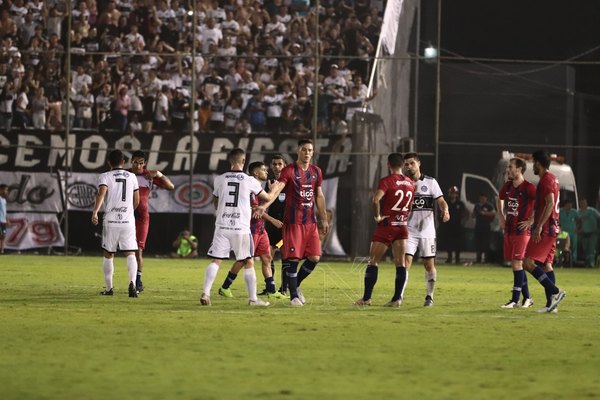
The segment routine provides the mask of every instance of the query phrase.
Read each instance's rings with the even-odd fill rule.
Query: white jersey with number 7
[[[98,186],[107,186],[107,192],[104,203],[104,225],[117,226],[126,226],[130,224],[134,225],[135,223],[133,200],[133,193],[139,189],[137,177],[132,173],[124,169],[114,169],[100,175],[98,181]]]

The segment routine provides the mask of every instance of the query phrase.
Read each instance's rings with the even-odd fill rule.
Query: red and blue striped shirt
[[[286,196],[285,210],[283,222],[286,224],[303,224],[316,223],[315,202],[315,197],[317,193],[317,189],[322,186],[322,172],[320,168],[314,165],[310,165],[304,171],[296,161],[284,167],[278,180],[285,185],[284,189]]]

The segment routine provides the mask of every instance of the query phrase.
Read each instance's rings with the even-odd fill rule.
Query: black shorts
[[[7,223],[0,223],[0,237],[4,237],[6,235],[7,231]]]
[[[282,229],[279,229],[273,226],[269,226],[266,230],[268,235],[271,246],[275,246],[278,242],[282,240],[283,236],[282,235]]]

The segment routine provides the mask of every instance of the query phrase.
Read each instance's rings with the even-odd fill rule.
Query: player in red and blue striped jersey
[[[530,296],[525,272],[522,267],[526,249],[531,236],[530,220],[532,216],[536,195],[536,189],[533,184],[524,179],[523,173],[527,170],[525,161],[519,158],[512,158],[509,162],[507,169],[508,180],[501,189],[497,201],[497,208],[499,212],[500,227],[504,227],[504,258],[511,261],[514,280],[511,300],[500,307],[505,308],[531,307],[534,303]],[[519,306],[519,297],[523,293],[523,302]]]
[[[311,163],[314,152],[314,147],[312,141],[308,139],[302,139],[298,141],[297,161],[289,164],[282,170],[278,181],[271,186],[270,201],[261,207],[262,211],[269,206],[283,190],[286,196],[283,226],[283,245],[281,249],[283,259],[288,265],[286,273],[289,279],[289,289],[292,306],[302,306],[305,301],[304,297],[299,287],[303,280],[313,271],[320,259],[321,253],[321,245],[317,223],[317,211],[321,221],[323,233],[327,233],[329,229],[325,205],[325,199],[321,187],[323,179],[321,169]],[[301,259],[305,259],[298,273],[298,264]]]

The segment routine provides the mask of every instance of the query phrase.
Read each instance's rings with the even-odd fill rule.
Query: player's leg
[[[505,308],[519,308],[519,301],[522,291],[523,284],[525,279],[525,272],[523,269],[523,261],[516,259],[511,260],[511,265],[513,273],[513,282],[512,295],[510,300],[505,304],[500,307]]]
[[[539,311],[552,312],[564,298],[566,294],[565,292],[560,290],[552,281],[543,268],[547,258],[552,249],[552,242],[554,238],[542,237],[542,239],[537,243],[531,240],[527,248],[524,263],[524,268],[535,277],[538,281],[545,289],[550,296],[550,305]]]
[[[434,292],[437,279],[437,271],[435,266],[436,246],[436,238],[421,238],[419,241],[419,250],[424,263],[425,272],[426,294],[424,305],[425,307],[429,307],[433,305]]]
[[[211,305],[210,296],[211,289],[218,272],[219,267],[224,259],[228,259],[232,246],[229,238],[224,233],[217,229],[215,229],[211,246],[208,251],[207,255],[211,257],[211,261],[207,267],[205,274],[202,293],[201,295],[200,302],[203,305]]]
[[[136,238],[138,249],[135,253],[136,260],[137,264],[137,273],[135,283],[138,293],[144,291],[142,279],[143,263],[143,252],[145,248],[145,243],[147,238],[149,226],[149,220],[137,218],[135,221],[136,225]]]
[[[551,248],[545,260],[543,269],[547,276],[550,281],[556,286],[556,277],[554,272],[552,263],[556,252],[556,248],[555,244]],[[550,307],[552,300],[552,294],[549,290],[545,288],[546,300],[546,307]]]
[[[266,231],[262,233],[254,235],[255,257],[259,257],[261,260],[261,269],[263,277],[265,281],[265,289],[259,294],[262,295],[274,294],[276,292],[271,263],[271,251],[269,238]]]
[[[284,261],[290,296],[290,304],[293,306],[302,306],[303,304],[298,295],[298,283],[297,279],[298,275],[297,271],[300,258],[299,254],[304,254],[304,240],[303,231],[299,225],[295,224],[288,224],[283,226],[283,244],[281,248],[282,256]]]
[[[298,288],[304,280],[314,271],[320,259],[321,253],[321,241],[319,235],[317,224],[301,225],[304,232],[304,255],[305,259],[298,272],[297,283],[298,281]]]
[[[124,228],[119,228],[118,230],[120,234],[118,242],[118,248],[125,254],[128,272],[129,292],[129,297],[138,297],[135,282],[136,282],[138,267],[135,254],[138,249],[135,227],[128,227]]]
[[[108,295],[113,296],[113,282],[114,266],[113,262],[114,258],[114,254],[104,249],[103,256],[103,271],[105,282],[105,290],[99,293],[102,295]]]
[[[245,260],[244,269],[244,280],[246,284],[247,289],[249,298],[248,304],[251,306],[268,306],[271,304],[262,300],[257,297],[257,291],[256,287],[257,282],[256,275],[254,267],[254,261],[252,257]]]
[[[2,223],[0,223],[0,254],[4,254],[5,242],[6,224]]]
[[[371,242],[370,251],[369,262],[365,271],[364,280],[364,290],[363,297],[355,302],[355,305],[363,306],[366,305],[371,305],[371,299],[373,290],[378,278],[378,264],[388,249],[388,245],[382,241],[377,241],[376,231]]]
[[[404,291],[408,280],[408,271],[404,265],[406,250],[407,234],[400,234],[398,238],[392,242],[392,252],[396,268],[395,271],[395,285],[394,294],[391,300],[393,306],[398,306],[402,303]]]
[[[222,285],[219,289],[218,292],[220,296],[231,298],[233,297],[230,287],[237,277],[239,272],[244,266],[244,261],[236,261],[232,266],[229,272]]]
[[[419,239],[413,236],[409,235],[409,236],[406,242],[406,250],[404,264],[405,268],[409,271],[411,267],[416,253],[418,248],[419,243]]]

